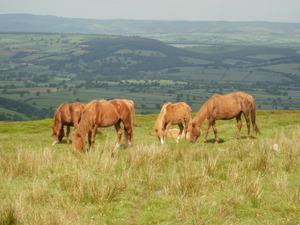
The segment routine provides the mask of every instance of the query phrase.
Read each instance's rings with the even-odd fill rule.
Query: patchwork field
[[[162,105],[166,102],[174,102],[182,101],[187,102],[195,112],[212,94],[225,94],[235,91],[244,91],[254,96],[259,109],[266,110],[300,110],[300,80],[299,47],[298,43],[287,45],[272,43],[263,45],[219,44],[166,44],[157,40],[137,37],[125,37],[101,35],[34,33],[0,33],[0,120],[6,121],[51,118],[56,107],[65,101],[72,102],[77,101],[86,102],[96,99],[128,98],[134,100],[138,114],[149,114],[158,113]],[[19,109],[21,105],[32,107],[28,114]]]

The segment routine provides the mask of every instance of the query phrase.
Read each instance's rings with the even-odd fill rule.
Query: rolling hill
[[[222,36],[222,40],[224,43],[224,35],[234,37],[235,42],[244,43],[257,43],[261,41],[264,43],[276,40],[286,37],[296,36],[300,35],[300,23],[294,23],[248,22],[205,21],[165,21],[143,20],[101,20],[73,18],[67,18],[52,16],[41,16],[29,14],[0,14],[0,32],[36,32],[67,33],[102,34],[124,35],[129,36],[135,35],[159,39],[164,41],[181,42],[198,42],[199,40],[199,35],[204,34],[212,36],[208,39],[202,38],[200,42],[216,42],[218,38]],[[256,39],[257,35],[268,37],[265,41]],[[293,40],[298,43],[297,39]]]

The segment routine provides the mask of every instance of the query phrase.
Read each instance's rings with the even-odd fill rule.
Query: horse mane
[[[62,104],[58,106],[58,107],[55,111],[53,119],[53,126],[55,126],[57,121],[59,120],[59,113],[62,107],[66,104],[69,104],[67,102],[63,102]]]
[[[204,103],[192,121],[194,123],[199,124],[197,125],[202,126],[203,123],[207,118],[208,111],[207,113],[209,106],[210,108],[213,102],[213,97],[214,96],[210,97],[208,101]]]
[[[92,108],[95,104],[99,103],[98,100],[92,100],[91,102],[87,103],[84,110],[77,130],[74,136],[73,144],[74,148],[79,149],[81,148],[79,147],[85,147],[80,145],[85,143],[85,137],[89,130],[91,130],[92,126]]]
[[[171,104],[170,102],[166,103],[162,106],[162,107],[160,112],[155,123],[155,125],[154,129],[158,129],[160,128],[161,130],[162,126],[163,120],[167,112],[167,106]]]

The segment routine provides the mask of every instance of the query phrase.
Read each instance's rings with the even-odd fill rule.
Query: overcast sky
[[[282,22],[295,22],[300,23],[300,0],[0,0],[0,14],[17,13],[27,13],[39,15],[53,15],[62,17],[73,18],[106,19],[126,19],[149,20],[168,20],[217,21],[259,21]]]

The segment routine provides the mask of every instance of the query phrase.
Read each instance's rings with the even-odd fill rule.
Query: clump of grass
[[[14,208],[11,203],[10,205],[5,204],[7,205],[2,205],[0,211],[0,224],[3,225],[14,225],[19,223],[19,219]]]
[[[277,174],[275,180],[274,179],[274,184],[275,188],[279,190],[284,193],[287,193],[288,189],[288,178],[286,172],[282,172],[282,173]]]
[[[253,205],[253,206],[258,207],[260,202],[260,200],[259,202],[262,192],[262,178],[258,175],[260,174],[252,174],[252,175],[245,177],[242,184],[242,190],[245,196],[245,197],[250,199]]]

